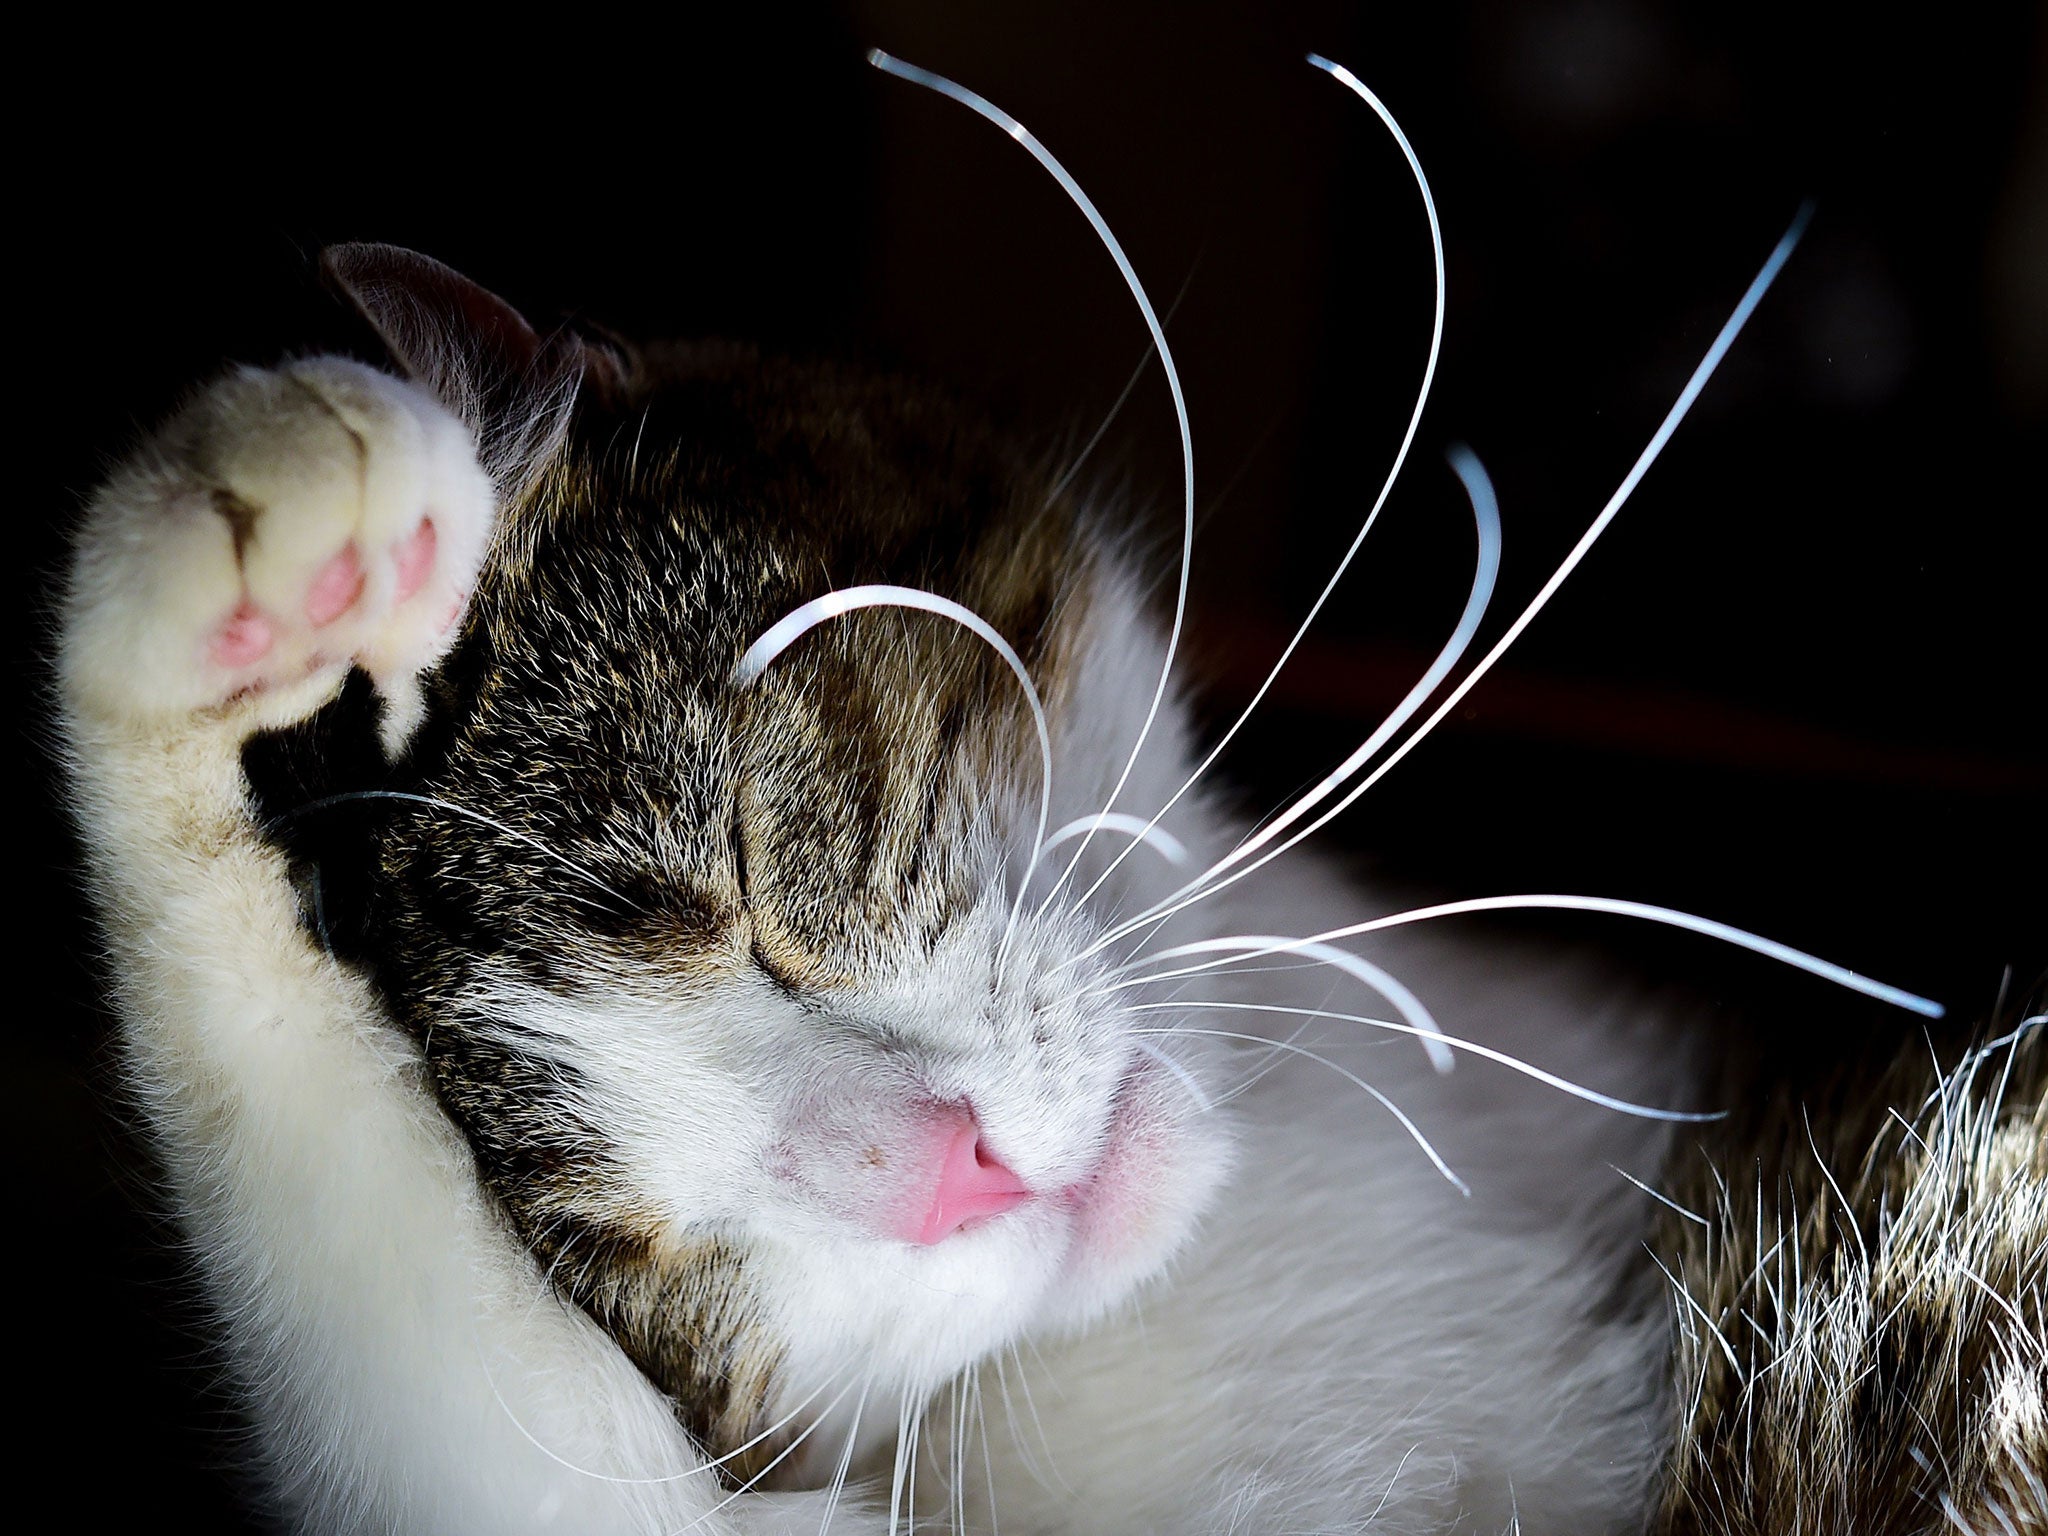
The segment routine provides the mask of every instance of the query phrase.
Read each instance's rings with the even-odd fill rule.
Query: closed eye
[[[822,1011],[820,1006],[807,991],[768,951],[756,937],[750,943],[750,958],[758,970],[788,998],[812,1013]]]
[[[749,935],[749,957],[755,968],[789,999],[812,1011],[817,1011],[802,987],[786,968],[776,961],[756,935]],[[752,928],[752,892],[746,853],[746,840],[737,804],[729,823],[728,838],[734,878],[740,897],[740,920]]]

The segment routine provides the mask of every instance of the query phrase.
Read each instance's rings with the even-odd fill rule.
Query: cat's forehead
[[[953,402],[909,386],[755,358],[733,349],[673,350],[633,392],[586,407],[552,465],[518,506],[478,585],[470,636],[457,660],[471,701],[447,765],[453,789],[547,842],[579,848],[598,867],[715,927],[744,912],[769,957],[790,974],[823,982],[882,949],[929,942],[998,879],[1017,804],[1037,796],[1038,755],[1021,689],[996,653],[956,624],[929,614],[873,609],[813,629],[749,684],[734,681],[734,665],[755,637],[792,609],[831,590],[877,582],[935,592],[977,612],[1015,647],[1051,706],[1062,700],[1093,559],[1084,529],[1032,466]]]

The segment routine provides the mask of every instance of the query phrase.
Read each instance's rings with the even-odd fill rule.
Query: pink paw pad
[[[214,635],[210,647],[211,658],[221,666],[239,669],[255,663],[268,653],[275,641],[275,630],[270,620],[245,599]]]
[[[308,620],[316,627],[330,624],[348,612],[362,594],[366,583],[366,577],[357,551],[352,543],[327,561],[315,576],[307,595],[305,609]]]
[[[438,535],[431,517],[423,517],[415,530],[394,547],[393,558],[396,576],[395,600],[402,602],[415,594],[425,583],[433,568],[438,546]]]
[[[458,590],[453,595],[444,615],[439,622],[437,633],[444,634],[452,630],[462,615],[468,599],[468,594]]]

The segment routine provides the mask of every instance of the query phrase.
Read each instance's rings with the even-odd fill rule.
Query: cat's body
[[[1052,710],[1056,819],[1099,807],[1131,745],[1162,656],[1113,549],[943,401],[735,356],[617,363],[578,352],[556,366],[604,369],[564,442],[544,430],[500,483],[532,482],[480,554],[490,503],[458,427],[417,388],[321,360],[217,384],[99,500],[72,600],[65,668],[78,783],[117,952],[133,1063],[285,1500],[317,1529],[674,1529],[727,1496],[694,1462],[685,1429],[753,1474],[830,1408],[797,1461],[813,1484],[893,1439],[900,1406],[984,1359],[1010,1357],[1002,1388],[984,1369],[960,1495],[1011,1529],[1182,1530],[1340,1525],[1378,1506],[1383,1527],[1605,1526],[1640,1497],[1654,1459],[1661,1309],[1621,1272],[1653,1209],[1608,1167],[1654,1172],[1663,1132],[1483,1070],[1440,1079],[1412,1040],[1353,1054],[1475,1192],[1462,1198],[1390,1114],[1345,1079],[1198,1035],[1160,1036],[1165,1054],[1234,1102],[1206,1109],[1133,1031],[1185,1025],[1323,1046],[1331,1025],[1241,1011],[1127,1008],[1177,998],[1373,1012],[1371,991],[1325,971],[1263,968],[1093,999],[1103,962],[1061,970],[1107,917],[1169,893],[1182,875],[1127,859],[1088,922],[1025,910],[1004,974],[990,972],[1007,911],[999,855],[1028,856],[1033,756],[1014,680],[941,619],[877,613],[842,621],[744,693],[728,673],[754,633],[825,586],[889,580],[956,596],[1017,639]],[[1484,1041],[1633,1098],[1665,1102],[1684,1090],[1667,1038],[1582,977],[1521,975],[1416,940],[1373,952]],[[924,1138],[962,1112],[1033,1192],[1022,1208],[930,1241],[896,1209],[929,1200]],[[1318,931],[1358,912],[1358,893],[1300,861],[1177,919],[1166,940]],[[307,676],[320,631],[291,612],[352,543],[368,578]],[[1161,804],[1189,769],[1184,725],[1169,711],[1129,786],[1133,804]],[[817,1524],[817,1496],[725,1506],[734,1530]],[[1165,822],[1203,860],[1227,851],[1230,822],[1193,800]],[[456,400],[459,333],[409,359]],[[481,559],[458,644],[413,686]],[[185,605],[140,625],[139,583]],[[151,669],[202,656],[194,693]],[[278,631],[259,658],[234,649],[253,622]],[[164,582],[171,521],[193,551]],[[651,442],[620,437],[657,400]]]
[[[1049,849],[1012,915],[1040,812],[1037,739],[1007,664],[949,616],[884,608],[833,617],[746,677],[732,663],[792,607],[831,589],[881,582],[956,598],[1010,640],[1047,701],[1054,761],[1049,826],[1102,809],[1147,715],[1161,667],[1160,554],[1127,549],[1123,510],[1075,495],[946,396],[877,377],[705,347],[639,350],[538,336],[488,295],[423,262],[357,250],[341,273],[411,379],[326,358],[216,380],[93,498],[64,622],[64,710],[73,796],[105,921],[127,1073],[254,1440],[236,1453],[307,1530],[873,1530],[913,1503],[929,1529],[1080,1531],[2032,1532],[2043,1525],[2048,1241],[2041,1031],[1957,1067],[1956,1040],[1917,1041],[1890,1076],[1830,1092],[1778,1091],[1779,1062],[1724,1071],[1723,1013],[1692,1017],[1594,965],[1503,944],[1465,919],[1346,941],[1422,994],[1447,1029],[1633,1102],[1743,1110],[1727,1125],[1672,1128],[1572,1100],[1469,1055],[1445,1078],[1415,1039],[1286,1009],[1402,1019],[1367,980],[1283,955],[1109,991],[1139,932],[1095,955],[1090,938],[1228,851],[1246,824],[1207,784],[1164,816],[1187,865],[1140,846],[1087,898],[1132,828],[1105,828],[1041,916],[1078,837]],[[1301,850],[1173,920],[1147,947],[1313,932],[1403,905]],[[1148,817],[1188,775],[1195,732],[1171,695],[1115,805]],[[1461,814],[1426,817],[1432,850],[1471,842]]]
[[[87,521],[67,612],[62,672],[75,788],[112,944],[129,1061],[279,1500],[309,1530],[769,1531],[886,1529],[897,1438],[931,1398],[897,1503],[975,1529],[1058,1532],[1606,1530],[1640,1521],[1670,1450],[1670,1292],[1639,1255],[1659,1207],[1622,1177],[1657,1180],[1670,1128],[1568,1099],[1477,1060],[1444,1077],[1412,1037],[1356,1050],[1358,1025],[1260,1008],[1399,1017],[1359,978],[1278,958],[1122,989],[1094,935],[1180,887],[1186,873],[1103,833],[1044,913],[1074,841],[1046,853],[1012,916],[1038,813],[1039,755],[1016,678],[951,618],[883,609],[838,616],[748,680],[733,669],[757,634],[823,591],[884,583],[962,602],[1017,646],[1051,717],[1051,826],[1101,810],[1134,746],[1164,658],[1118,543],[957,405],[913,388],[717,350],[620,353],[563,336],[544,343],[480,289],[402,253],[350,250],[335,269],[419,383],[324,358],[213,384],[102,490]],[[1577,965],[1399,932],[1361,947],[1465,1036],[1626,1100],[1693,1109],[1702,1094],[1681,1023]],[[1299,854],[1174,918],[1149,947],[1319,931],[1390,908]],[[1118,803],[1151,811],[1189,774],[1189,728],[1169,700]],[[1201,869],[1240,835],[1231,815],[1197,794],[1163,820]],[[2007,1293],[2039,1323],[2040,1252],[2022,1244]],[[1357,1080],[1292,1057],[1330,1051]]]

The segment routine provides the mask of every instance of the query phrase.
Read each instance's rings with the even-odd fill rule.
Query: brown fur
[[[1938,1071],[1925,1042],[1909,1050],[1876,1082],[1843,1082],[1827,1102],[1802,1107],[1782,1095],[1681,1163],[1677,1196],[1706,1222],[1670,1218],[1663,1238],[1677,1297],[1675,1383],[1678,1434],[1668,1484],[1651,1528],[1659,1536],[2032,1536],[2048,1526],[2048,1030],[2036,1026],[2018,1041],[1974,1052]]]

